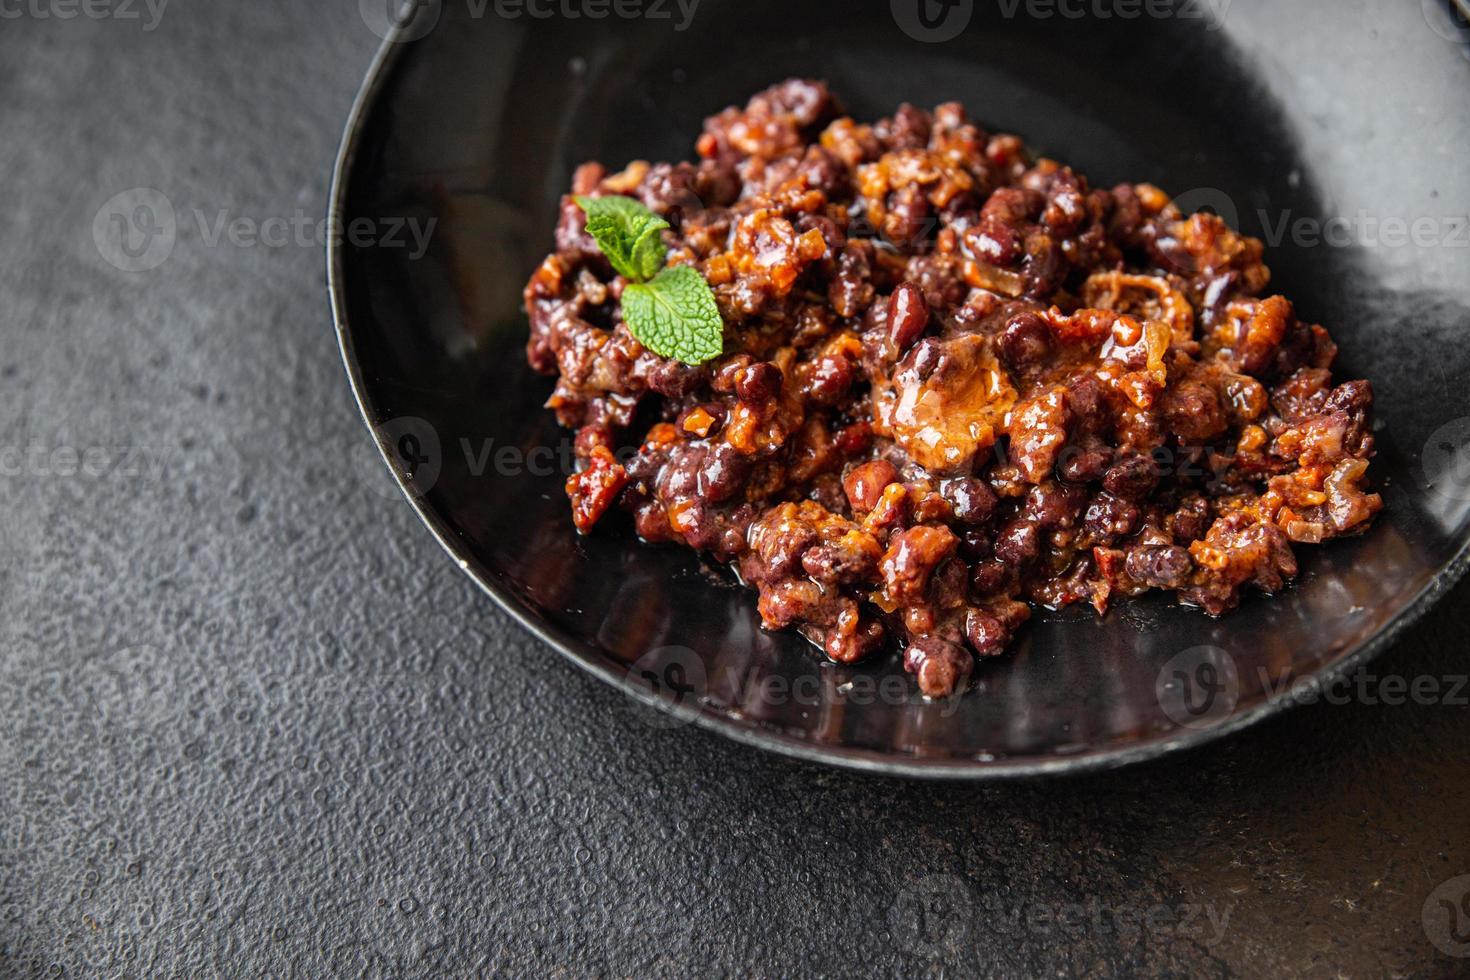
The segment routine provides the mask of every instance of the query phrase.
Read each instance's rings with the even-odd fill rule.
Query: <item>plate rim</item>
[[[339,350],[357,409],[398,489],[442,549],[475,584],[524,629],[578,667],[652,709],[663,711],[740,743],[806,762],[873,776],[936,781],[996,782],[1101,772],[1122,768],[1206,745],[1258,723],[1299,703],[1288,689],[1213,725],[1127,746],[1062,755],[983,758],[904,756],[872,749],[812,742],[759,722],[743,722],[706,705],[691,708],[633,683],[563,630],[534,618],[512,592],[480,572],[475,556],[460,548],[461,540],[414,491],[399,469],[375,419],[380,418],[357,360],[347,312],[345,242],[331,239],[326,244],[327,284]],[[438,16],[437,4],[415,2],[404,10],[379,45],[349,111],[335,159],[328,199],[328,218],[344,219],[347,194],[366,125],[392,70],[417,40],[411,37],[418,17]],[[1371,661],[1428,611],[1470,569],[1470,536],[1466,536],[1455,555],[1418,592],[1368,638],[1333,663],[1302,676],[1315,682],[1330,683]],[[1464,9],[1468,0],[1456,0]]]

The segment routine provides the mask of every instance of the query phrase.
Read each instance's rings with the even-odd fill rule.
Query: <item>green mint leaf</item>
[[[668,222],[650,212],[648,221],[633,244],[632,255],[633,265],[638,275],[637,281],[647,281],[655,277],[664,267],[668,250],[661,237],[661,230],[670,226]]]
[[[619,195],[600,197],[576,196],[575,201],[587,216],[586,228],[617,272],[632,282],[641,283],[653,278],[664,265],[667,249],[659,233],[670,224],[634,199]]]
[[[662,357],[674,358],[691,365],[697,365],[720,354],[723,347],[723,321],[716,304],[712,289],[700,273],[691,266],[677,266],[666,269],[646,284],[630,284],[623,290],[621,302],[624,319],[634,336],[646,347]]]

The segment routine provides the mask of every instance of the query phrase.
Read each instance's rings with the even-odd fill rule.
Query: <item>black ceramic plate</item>
[[[1470,519],[1470,145],[1465,22],[1436,0],[1313,5],[1202,0],[1164,4],[899,0],[844,4],[701,0],[690,17],[674,0],[514,5],[431,0],[390,30],[346,132],[334,195],[345,238],[329,255],[333,298],[344,359],[364,415],[426,525],[470,576],[532,631],[594,674],[745,742],[822,762],[904,775],[986,777],[1117,765],[1208,740],[1295,702],[1300,683],[1328,683],[1356,668],[1447,587],[1463,565]],[[1156,597],[1120,604],[1101,622],[1085,609],[1037,616],[1010,655],[981,665],[973,689],[956,701],[922,703],[895,658],[853,669],[826,664],[797,636],[760,630],[752,595],[723,583],[686,550],[637,546],[627,524],[576,536],[561,488],[569,443],[542,405],[551,384],[525,367],[520,287],[549,247],[557,202],[578,162],[689,158],[703,117],[791,74],[826,79],[859,119],[959,99],[988,127],[1013,131],[1102,184],[1149,180],[1265,239],[1276,286],[1339,340],[1341,377],[1370,377],[1378,393],[1378,476],[1387,509],[1367,536],[1302,551],[1304,574],[1290,591],[1216,620]],[[426,253],[405,229],[429,229]]]

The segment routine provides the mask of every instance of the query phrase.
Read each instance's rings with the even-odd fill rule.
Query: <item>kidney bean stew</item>
[[[680,542],[731,566],[757,592],[765,626],[797,629],[835,661],[850,663],[898,645],[924,696],[962,691],[977,657],[1000,655],[1035,603],[1052,608],[1085,600],[1103,614],[1112,598],[1163,588],[1214,616],[1235,607],[1245,586],[1274,594],[1297,573],[1293,547],[1365,530],[1383,502],[1365,488],[1372,448],[1370,383],[1332,380],[1335,345],[1323,327],[1301,320],[1289,299],[1268,293],[1262,245],[1207,213],[1181,214],[1159,188],[1142,183],[1097,190],[1069,166],[1030,156],[1018,136],[988,133],[953,102],[925,111],[906,104],[873,126],[849,119],[823,83],[791,79],[706,120],[694,163],[632,163],[617,174],[587,162],[573,176],[574,196],[628,196],[669,224],[661,233],[670,267],[691,266],[709,283],[723,323],[723,353],[696,366],[656,355],[633,335],[619,302],[629,285],[598,248],[577,197],[562,198],[553,251],[526,285],[530,365],[558,381],[548,405],[575,435],[579,471],[566,481],[576,527],[586,533],[614,506],[626,511],[644,542]]]

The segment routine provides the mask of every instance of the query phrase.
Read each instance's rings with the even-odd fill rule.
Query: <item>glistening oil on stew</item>
[[[1113,598],[1161,588],[1215,616],[1235,607],[1246,587],[1276,593],[1297,573],[1293,547],[1363,531],[1383,504],[1366,486],[1373,448],[1370,383],[1332,380],[1335,346],[1324,328],[1301,320],[1287,298],[1270,294],[1261,245],[1207,213],[1182,215],[1159,188],[1144,184],[1095,189],[1069,166],[1030,156],[1017,136],[987,133],[955,102],[926,111],[907,105],[872,126],[849,119],[823,83],[790,79],[706,120],[694,162],[579,167],[572,194],[631,196],[668,221],[669,263],[693,265],[711,285],[726,328],[722,355],[696,367],[645,350],[623,321],[618,300],[625,285],[585,231],[585,217],[570,195],[563,198],[552,252],[525,287],[531,366],[559,380],[548,406],[575,434],[580,471],[566,483],[577,528],[588,533],[612,507],[626,509],[645,542],[680,542],[731,566],[757,592],[765,626],[797,629],[837,662],[856,662],[897,644],[924,695],[961,691],[977,657],[1000,655],[1033,606],[1089,602],[1102,614]]]

